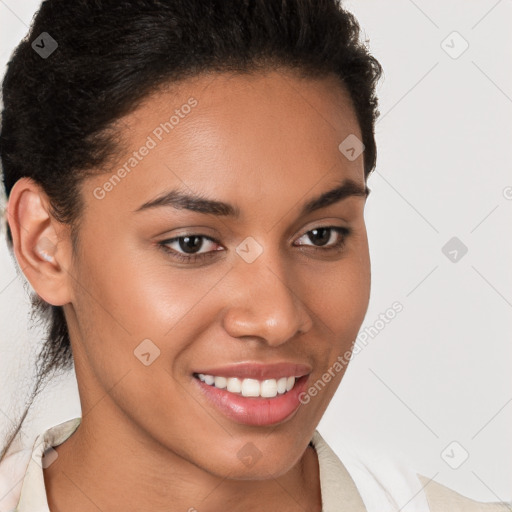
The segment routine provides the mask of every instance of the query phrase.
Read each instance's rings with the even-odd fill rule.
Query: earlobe
[[[62,305],[69,302],[69,275],[67,271],[69,260],[69,247],[62,235],[62,226],[50,215],[49,200],[42,187],[30,178],[22,178],[15,183],[10,193],[7,208],[7,216],[13,240],[13,250],[20,268],[36,293],[45,301],[54,305]]]

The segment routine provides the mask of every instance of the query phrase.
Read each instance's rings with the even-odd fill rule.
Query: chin
[[[237,448],[228,448],[229,452],[228,457],[224,456],[228,453],[219,454],[217,460],[220,464],[211,468],[210,472],[215,474],[220,477],[236,480],[265,480],[279,477],[290,471],[303,454],[294,453],[293,442],[288,446],[281,442],[274,448],[273,443],[269,443],[267,439],[261,439],[261,443],[256,444],[251,441],[234,443]]]

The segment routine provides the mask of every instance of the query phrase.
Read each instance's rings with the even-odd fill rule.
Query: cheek
[[[370,293],[370,263],[366,236],[361,236],[350,245],[350,248],[345,257],[331,265],[319,266],[317,272],[307,274],[307,281],[303,282],[303,297],[307,298],[307,303],[315,313],[319,321],[318,323],[331,338],[332,346],[338,349],[345,348],[355,339],[366,314]]]
[[[207,270],[200,272],[185,268],[178,268],[167,263],[165,255],[156,248],[152,248],[142,251],[125,243],[122,250],[115,250],[123,244],[113,243],[108,247],[102,244],[103,250],[89,253],[77,272],[83,276],[88,276],[86,290],[96,299],[100,307],[98,311],[103,321],[111,325],[114,332],[123,332],[125,338],[127,334],[134,340],[150,337],[161,338],[178,325],[199,303],[204,295],[214,287],[222,273],[220,270]]]
[[[179,378],[181,355],[192,346],[199,333],[206,331],[215,318],[216,309],[212,305],[212,292],[227,269],[214,266],[205,267],[203,271],[172,267],[158,252],[143,255],[128,248],[116,252],[117,243],[112,243],[108,249],[104,244],[101,251],[87,251],[87,255],[75,270],[76,275],[88,277],[75,286],[77,316],[80,331],[79,337],[87,341],[86,345],[89,362],[105,386],[110,385],[129,369],[132,374],[145,371],[144,362],[151,362],[151,368],[162,367]],[[160,377],[169,378],[169,372]]]
[[[318,365],[312,375],[302,400],[304,405],[304,409],[312,424],[318,424],[341,382],[350,361],[352,347],[365,316],[369,302],[370,286],[370,263],[366,238],[364,236],[346,257],[320,275],[316,287],[309,284],[308,305],[315,314],[317,331],[313,336],[319,341],[315,346]]]
[[[79,342],[75,344],[81,354],[77,359],[77,370],[91,385],[88,391],[91,405],[108,391],[118,407],[162,442],[167,442],[162,425],[171,426],[178,432],[196,431],[191,426],[205,421],[203,409],[191,407],[190,393],[185,386],[182,353],[186,352],[197,338],[196,334],[206,329],[212,320],[205,315],[205,309],[201,300],[218,281],[220,277],[208,276],[191,278],[184,269],[180,272],[165,265],[142,264],[124,254],[122,260],[113,252],[104,251],[110,255],[101,259],[93,254],[76,269],[77,275],[88,276],[87,281],[76,286],[76,309],[79,331],[75,337]],[[211,421],[208,428],[219,429],[219,425]]]

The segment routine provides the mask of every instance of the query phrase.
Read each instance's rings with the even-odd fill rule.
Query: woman
[[[368,177],[376,163],[374,124],[378,114],[375,87],[382,69],[360,41],[357,21],[334,1],[180,1],[141,0],[129,2],[48,0],[42,4],[27,40],[21,42],[10,62],[3,86],[4,105],[0,146],[8,205],[9,241],[17,262],[35,292],[35,308],[49,320],[48,339],[41,354],[36,393],[53,370],[75,366],[83,415],[41,433],[29,450],[6,454],[20,424],[4,445],[2,467],[6,510],[198,510],[279,510],[283,511],[394,510],[507,510],[507,504],[478,504],[420,476],[403,473],[400,485],[378,491],[357,483],[315,429],[341,381],[370,297],[370,264],[364,218]]]

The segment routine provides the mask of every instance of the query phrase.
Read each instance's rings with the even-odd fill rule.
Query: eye
[[[159,242],[158,245],[160,246],[173,257],[181,261],[188,262],[192,262],[214,256],[217,251],[221,250],[223,248],[211,249],[211,245],[221,245],[216,240],[205,235],[197,234],[188,234]],[[198,252],[206,246],[206,252]],[[174,244],[174,248],[169,247]]]
[[[342,247],[346,241],[346,237],[350,234],[350,230],[348,228],[337,226],[326,226],[324,227],[319,227],[309,231],[299,238],[299,240],[305,238],[309,239],[314,244],[311,248],[326,251],[333,249],[338,249]],[[308,244],[301,243],[297,245],[307,246]]]
[[[188,234],[158,242],[158,245],[173,258],[186,263],[192,263],[214,257],[218,251],[224,250],[218,241],[205,235],[199,234]],[[313,242],[313,246],[306,243],[298,243],[299,246],[308,246],[314,251],[320,251],[325,252],[342,248],[350,231],[348,228],[337,226],[326,226],[324,227],[319,227],[309,231],[300,237],[299,240],[306,238]],[[212,249],[212,247],[219,246]]]

